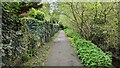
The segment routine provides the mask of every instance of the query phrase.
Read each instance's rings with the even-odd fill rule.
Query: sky
[[[50,6],[50,13],[52,13],[54,9],[55,10],[57,7],[57,5],[55,4],[53,4],[53,2],[57,2],[59,0],[49,0]]]

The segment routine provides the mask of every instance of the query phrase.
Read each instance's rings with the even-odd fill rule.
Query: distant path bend
[[[62,29],[59,34],[54,41],[52,46],[51,46],[49,54],[47,60],[45,64],[45,66],[82,66],[80,67],[84,66],[80,63],[80,61],[77,56],[74,52],[73,48],[70,46],[70,43],[67,37],[66,36],[64,31]]]

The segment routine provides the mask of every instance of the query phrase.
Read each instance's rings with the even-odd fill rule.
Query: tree
[[[79,34],[85,38],[86,39],[90,40],[103,50],[105,51],[109,51],[113,53],[113,55],[117,55],[117,53],[114,53],[119,50],[118,41],[119,43],[118,38],[118,31],[117,31],[119,27],[118,26],[117,24],[119,23],[119,11],[117,10],[120,10],[115,8],[118,7],[118,3],[116,2],[95,2],[91,3],[85,2],[87,3],[83,2],[71,2],[67,3],[61,3],[59,6],[59,10],[61,10],[61,13],[63,18],[59,18],[63,20],[59,20],[66,23],[62,23],[64,24],[68,26],[68,27],[73,29],[79,32]]]

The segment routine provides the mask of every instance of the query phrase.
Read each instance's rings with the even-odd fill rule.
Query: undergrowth
[[[66,34],[70,39],[72,46],[75,47],[76,51],[77,54],[82,63],[82,65],[83,63],[85,67],[92,68],[97,68],[95,67],[100,68],[112,68],[113,66],[112,67],[112,62],[111,55],[109,55],[103,52],[103,51],[90,41],[88,41],[83,38],[76,32],[70,29],[66,29],[64,30]]]

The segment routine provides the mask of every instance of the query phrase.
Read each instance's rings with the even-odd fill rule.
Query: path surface
[[[76,54],[75,54],[73,49],[70,45],[70,43],[65,34],[63,30],[61,30],[59,34],[54,41],[54,42],[50,50],[50,52],[48,56],[47,60],[45,64],[45,66],[82,66],[82,65],[79,60]]]

